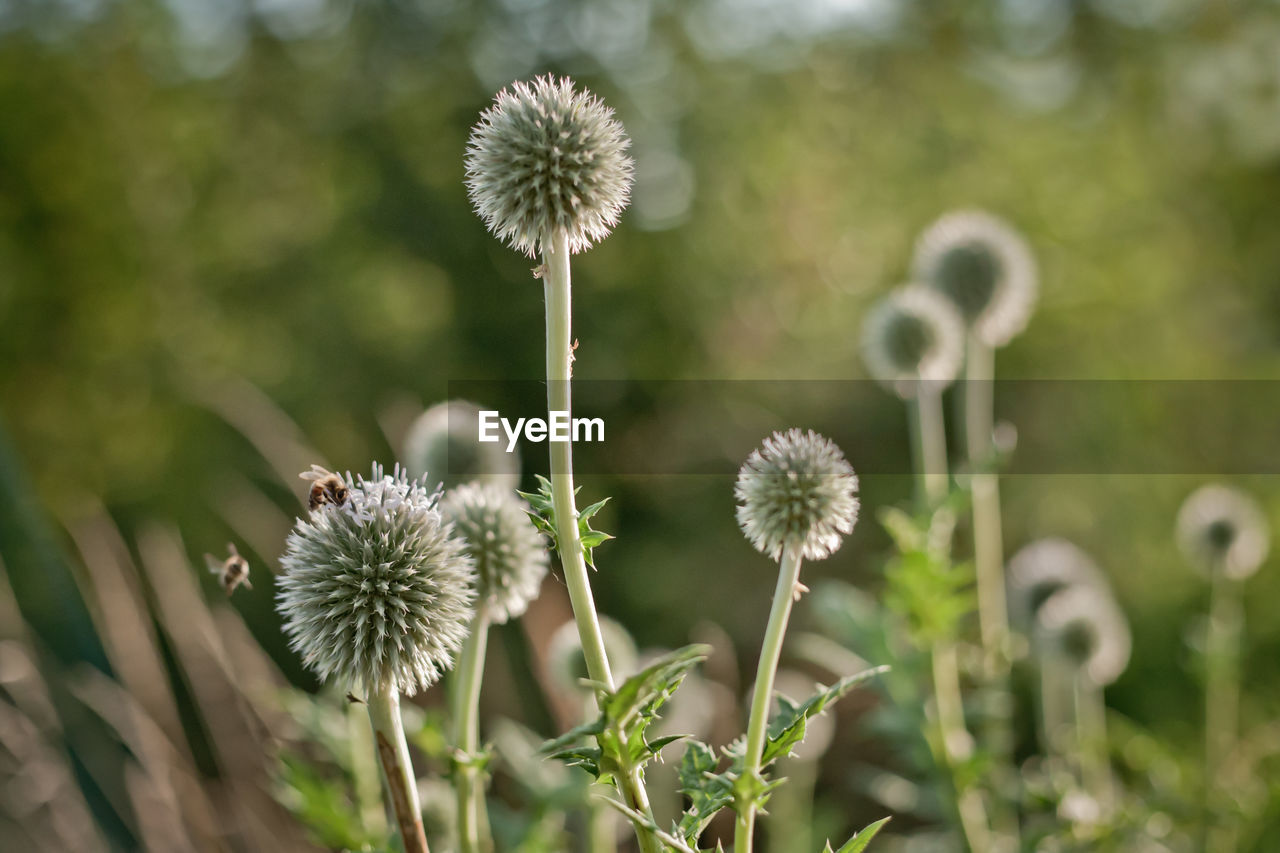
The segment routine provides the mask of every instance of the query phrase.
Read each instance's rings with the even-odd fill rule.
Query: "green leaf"
[[[598,718],[578,726],[555,738],[546,742],[540,747],[539,752],[548,756],[571,747],[585,737],[598,735],[605,730],[605,719]]]
[[[624,681],[615,692],[607,696],[602,705],[602,712],[609,720],[625,727],[638,714],[652,716],[670,697],[678,687],[689,670],[706,657],[710,650],[709,646],[696,644],[681,648],[661,657],[640,672]]]
[[[767,766],[779,757],[789,754],[792,748],[803,740],[806,729],[807,720],[822,713],[826,706],[842,697],[855,687],[871,678],[888,671],[889,666],[880,666],[841,679],[831,686],[822,689],[799,706],[785,699],[781,700],[781,712],[769,723],[767,740],[762,757],[761,766]]]
[[[834,853],[863,853],[876,835],[892,818],[886,817],[869,825],[859,832]],[[833,853],[829,841],[826,845],[824,853]]]
[[[697,740],[691,740],[682,758],[678,771],[680,791],[691,803],[677,826],[677,831],[688,841],[696,844],[698,838],[715,815],[733,801],[733,781],[725,774],[717,774],[718,758],[711,747]]]

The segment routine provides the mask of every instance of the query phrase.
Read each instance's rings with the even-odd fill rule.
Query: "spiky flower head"
[[[1131,651],[1132,641],[1127,621],[1114,599],[1106,590],[1090,586],[1072,586],[1056,592],[1045,601],[1037,613],[1035,632],[1036,647],[1043,654],[1055,655],[1082,669],[1095,684],[1103,686],[1113,683],[1127,667]]]
[[[403,455],[406,470],[411,477],[422,478],[430,484],[441,483],[447,490],[461,483],[475,481],[491,483],[512,490],[519,485],[520,455],[517,448],[508,453],[504,442],[479,442],[479,421],[480,409],[476,404],[463,400],[450,400],[430,407],[414,421],[404,440]]]
[[[1247,578],[1257,571],[1269,552],[1269,533],[1267,519],[1256,502],[1246,494],[1226,486],[1211,484],[1197,489],[1184,502],[1178,514],[1176,528],[1179,545],[1192,563],[1209,574],[1221,573],[1227,577],[1235,579]]]
[[[735,493],[738,502],[737,519],[745,535],[756,549],[777,560],[785,547],[799,547],[804,558],[812,560],[825,558],[839,548],[843,537],[852,531],[858,515],[857,476],[841,451],[832,441],[814,432],[793,428],[785,433],[776,432],[751,453],[739,472]]]
[[[1082,586],[1107,589],[1108,583],[1104,574],[1091,557],[1076,545],[1062,538],[1046,538],[1029,543],[1013,555],[1008,562],[1006,573],[1009,608],[1014,625],[1025,632],[1032,633],[1039,608],[1054,594],[1069,587]]]
[[[961,210],[946,214],[931,225],[921,236],[916,244],[913,269],[916,279],[944,294],[955,306],[980,340],[992,347],[1003,346],[1024,329],[1034,308],[1038,287],[1036,265],[1031,251],[1021,236],[1003,220],[982,211]]]
[[[922,382],[929,383],[939,390],[954,381],[964,357],[964,333],[962,319],[949,301],[936,292],[917,284],[910,284],[895,291],[878,303],[868,314],[864,322],[862,337],[863,360],[871,376],[901,398],[908,399],[917,396]]]
[[[494,104],[483,112],[469,139],[465,163],[469,196],[490,231],[513,248],[532,257],[557,231],[566,234],[571,252],[577,253],[608,236],[628,203],[634,164],[625,153],[631,142],[612,111],[590,92],[575,90],[572,80],[545,75],[529,83],[516,82],[496,96]]]
[[[560,626],[552,635],[547,648],[547,669],[551,681],[562,695],[574,697],[590,697],[593,693],[581,683],[590,678],[576,622],[571,619]],[[628,631],[616,620],[603,615],[598,618],[607,656],[615,677],[622,679],[634,674],[638,668],[639,653],[635,642]]]
[[[453,524],[455,533],[464,539],[467,552],[475,562],[477,595],[480,602],[486,605],[489,617],[496,623],[501,624],[524,613],[531,601],[537,596],[549,565],[547,544],[526,513],[527,505],[512,492],[492,484],[465,483],[445,493],[440,506],[445,519]]]
[[[432,493],[397,468],[390,477],[375,463],[370,478],[345,476],[348,494],[342,504],[322,503],[296,523],[287,540],[277,604],[290,645],[323,680],[333,678],[367,690],[393,689],[410,695],[431,685],[452,666],[452,659],[468,635],[473,612],[475,574],[471,558],[438,509],[439,492]]]

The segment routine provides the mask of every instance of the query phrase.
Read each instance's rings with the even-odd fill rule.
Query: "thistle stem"
[[[483,834],[485,807],[484,781],[481,771],[474,763],[479,754],[479,702],[486,654],[490,620],[487,607],[483,602],[477,609],[471,633],[464,644],[457,669],[461,677],[454,699],[454,742],[463,763],[459,770],[457,782],[458,834],[461,853],[483,853],[487,846]]]
[[[422,819],[419,798],[401,718],[399,692],[393,687],[388,686],[369,691],[366,701],[376,747],[383,773],[383,781],[389,803],[396,818],[405,853],[429,853]]]
[[[759,775],[766,738],[768,717],[772,702],[773,688],[784,636],[798,585],[802,560],[800,548],[789,544],[782,553],[779,575],[758,665],[745,744],[743,776],[749,779]],[[751,853],[757,804],[755,798],[739,806],[734,843],[735,853]]]
[[[589,581],[579,530],[572,469],[572,442],[549,442],[550,476],[558,546],[564,574],[589,676],[611,692],[615,687]],[[546,365],[549,418],[551,412],[563,412],[570,417],[573,351],[571,333],[571,281],[569,240],[566,232],[558,231],[543,245],[543,276],[546,307]],[[618,781],[620,789],[628,804],[640,814],[653,818],[639,768],[628,767]],[[660,853],[660,844],[651,834],[637,828],[637,837],[642,853]]]
[[[1109,758],[1107,749],[1105,700],[1102,689],[1083,668],[1078,668],[1074,678],[1074,698],[1081,785],[1101,807],[1106,808],[1111,802]]]
[[[940,391],[933,383],[922,381],[919,385],[918,392],[908,407],[911,415],[910,424],[914,445],[919,497],[924,504],[931,508],[945,499],[948,489],[948,463]]]
[[[1206,639],[1206,751],[1205,768],[1207,817],[1206,822],[1206,836],[1212,842],[1215,853],[1228,853],[1235,848],[1234,833],[1230,827],[1222,826],[1220,789],[1223,761],[1236,747],[1239,708],[1239,647],[1243,624],[1242,585],[1240,581],[1226,576],[1221,567],[1215,567],[1212,576],[1210,608]]]

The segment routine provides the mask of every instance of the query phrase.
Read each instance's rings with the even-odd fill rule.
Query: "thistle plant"
[[[738,501],[737,518],[746,537],[756,549],[781,564],[757,671],[740,774],[734,781],[734,807],[737,812],[735,852],[751,852],[756,814],[768,789],[761,773],[773,687],[783,641],[793,602],[807,589],[799,581],[802,559],[823,560],[840,547],[843,537],[852,531],[858,514],[857,477],[836,444],[817,434],[793,429],[784,434],[776,433],[750,455],[740,470],[735,493]]]
[[[527,505],[508,490],[494,484],[466,483],[446,493],[440,503],[441,512],[465,543],[465,551],[475,564],[477,600],[474,619],[459,661],[460,679],[454,694],[454,741],[457,752],[458,835],[462,853],[479,853],[487,844],[487,825],[482,772],[487,759],[479,747],[479,701],[490,624],[502,624],[522,614],[537,595],[550,563],[543,538],[527,515]]]
[[[514,249],[530,256],[541,253],[546,312],[546,372],[549,412],[571,413],[571,379],[573,359],[570,256],[606,238],[629,200],[634,165],[626,153],[630,141],[610,109],[592,94],[576,90],[571,80],[543,76],[530,83],[518,82],[499,93],[472,131],[466,154],[467,187],[475,208],[491,232]],[[550,444],[550,519],[590,676],[606,693],[616,689],[595,609],[575,500],[571,442]],[[628,760],[617,781],[630,809],[653,821],[640,769]],[[642,853],[656,853],[660,846],[651,832],[637,831]]]
[[[405,468],[411,477],[432,476],[448,489],[465,482],[478,481],[513,489],[520,483],[520,456],[518,450],[507,452],[501,443],[483,443],[478,440],[480,407],[466,400],[450,400],[432,406],[417,417],[404,438],[403,455]]]
[[[930,513],[950,514],[945,504],[949,491],[946,438],[940,393],[955,380],[963,359],[964,326],[960,314],[943,295],[920,284],[910,284],[892,293],[873,308],[864,322],[862,344],[863,359],[870,375],[907,403],[913,440],[913,459],[920,502]],[[930,642],[931,675],[938,733],[936,741],[938,763],[949,771],[956,794],[956,805],[963,830],[972,850],[988,849],[990,826],[980,795],[961,781],[961,767],[971,757],[972,741],[965,724],[956,638],[950,629],[931,633]],[[947,549],[932,541],[916,552],[923,563],[949,566],[950,523],[940,526],[946,531]],[[939,528],[931,521],[926,526],[931,532]]]
[[[322,680],[339,680],[344,687],[364,693],[386,790],[407,853],[425,853],[427,846],[417,791],[400,714],[399,697],[430,687],[448,669],[468,634],[473,613],[475,564],[438,509],[439,496],[397,469],[388,477],[376,463],[369,478],[345,476],[346,496],[341,502],[321,502],[297,523],[287,539],[277,604],[290,645]]]
[[[1205,670],[1205,726],[1206,842],[1210,849],[1230,852],[1235,846],[1234,833],[1219,813],[1225,810],[1218,791],[1224,758],[1235,749],[1239,728],[1240,649],[1244,632],[1243,583],[1257,571],[1268,555],[1270,538],[1266,516],[1249,495],[1221,485],[1206,485],[1193,492],[1184,502],[1177,516],[1176,539],[1189,562],[1208,577],[1210,584],[1210,605],[1204,644]]]
[[[1053,593],[1036,611],[1035,642],[1041,659],[1064,665],[1071,682],[1077,763],[1082,786],[1101,808],[1111,800],[1112,788],[1103,689],[1117,679],[1127,666],[1131,650],[1131,639],[1124,615],[1107,590],[1100,586],[1076,584]]]

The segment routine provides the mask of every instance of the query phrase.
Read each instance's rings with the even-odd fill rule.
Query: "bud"
[[[1255,573],[1269,552],[1269,533],[1267,519],[1256,502],[1240,491],[1222,485],[1206,485],[1193,492],[1184,502],[1178,514],[1176,526],[1177,541],[1189,561],[1208,574],[1220,572],[1232,579],[1244,579]]]
[[[453,524],[455,533],[466,541],[466,550],[475,563],[477,593],[480,601],[487,604],[487,613],[499,625],[523,614],[532,600],[536,598],[548,569],[549,559],[546,543],[526,513],[527,505],[511,492],[492,484],[468,483],[447,492],[441,500],[441,510],[446,520]]]
[[[813,431],[803,432],[794,428],[784,434],[776,432],[750,455],[740,470],[735,492],[738,502],[737,519],[745,535],[756,549],[777,560],[786,546],[800,547],[804,559],[824,559],[839,548],[843,536],[852,531],[860,506],[856,494],[858,483],[854,470],[834,443]]]
[[[403,457],[408,474],[431,483],[442,483],[445,488],[451,488],[461,483],[473,481],[492,483],[507,489],[514,489],[519,485],[520,453],[514,449],[508,453],[502,442],[479,442],[479,407],[465,400],[451,400],[430,407],[414,421],[404,440]]]
[[[863,328],[862,349],[864,362],[870,375],[903,399],[915,397],[922,381],[944,387],[956,379],[964,356],[964,332],[961,318],[949,302],[939,294],[920,285],[908,285],[894,292],[877,304],[866,317]]]
[[[452,659],[469,633],[474,595],[474,568],[461,539],[453,537],[438,508],[438,493],[431,493],[397,467],[392,476],[384,476],[381,465],[374,464],[370,479],[345,477],[347,496],[341,504],[322,503],[296,524],[285,545],[277,604],[290,645],[322,680],[334,678],[372,692],[390,688],[410,695],[431,685],[452,666]]]
[[[518,82],[500,92],[472,131],[466,154],[467,184],[471,200],[490,231],[513,248],[532,257],[557,231],[567,234],[570,251],[577,253],[608,236],[628,202],[633,172],[633,161],[624,153],[631,143],[611,110],[591,93],[575,91],[572,80],[546,75],[530,83]]]
[[[1077,585],[1060,590],[1049,597],[1038,610],[1035,631],[1036,648],[1042,653],[1057,655],[1083,670],[1096,685],[1105,686],[1115,681],[1127,666],[1131,651],[1131,637],[1126,619],[1111,595],[1099,587]]]
[[[917,280],[945,295],[955,306],[980,340],[992,347],[1003,346],[1025,328],[1037,298],[1037,271],[1031,251],[1020,235],[1001,219],[980,211],[957,211],[944,215],[926,230],[917,242],[913,264],[913,273]]]

